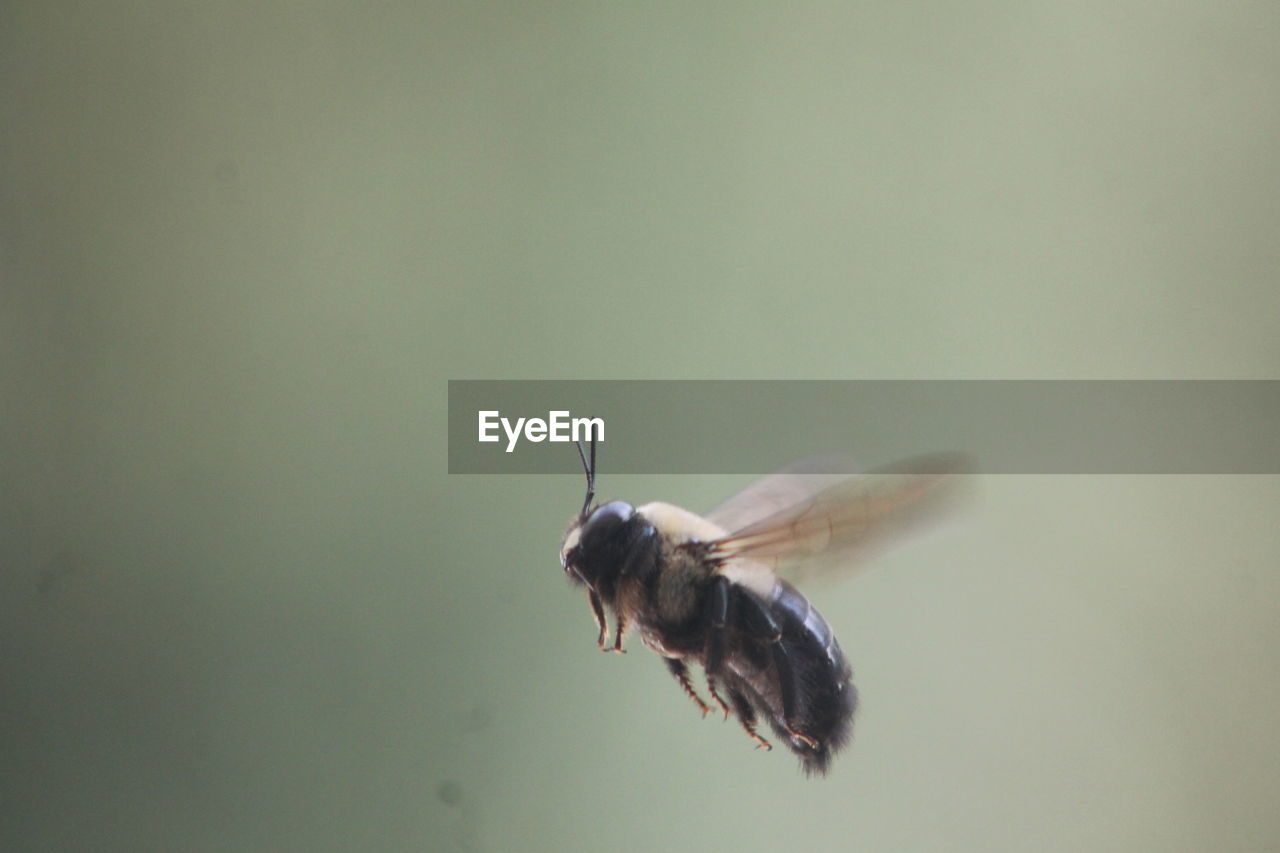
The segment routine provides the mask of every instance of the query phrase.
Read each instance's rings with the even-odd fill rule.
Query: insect
[[[969,469],[969,459],[961,454],[927,455],[856,476],[849,463],[824,458],[801,461],[755,482],[704,517],[669,503],[655,502],[636,507],[619,499],[595,506],[596,448],[593,440],[589,454],[577,445],[587,481],[586,498],[562,540],[560,560],[569,579],[585,587],[601,650],[623,652],[623,635],[634,627],[645,644],[663,658],[667,668],[705,717],[713,708],[694,688],[689,665],[701,665],[708,695],[727,719],[732,711],[758,748],[773,748],[755,729],[760,719],[796,755],[807,775],[825,775],[833,756],[849,741],[857,698],[850,666],[829,624],[797,589],[774,569],[822,569],[849,563],[850,557],[935,514],[956,491],[957,478]],[[614,616],[614,637],[609,645],[606,609]]]

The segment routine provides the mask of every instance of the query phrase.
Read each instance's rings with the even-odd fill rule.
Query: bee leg
[[[727,719],[730,709],[718,693],[715,679],[722,667],[725,654],[725,634],[730,615],[730,608],[733,597],[731,593],[730,584],[727,578],[719,576],[713,582],[708,599],[708,622],[710,626],[704,660],[704,667],[709,693],[718,705]]]
[[[757,733],[754,726],[756,718],[754,710],[744,696],[732,687],[729,691],[729,696],[742,726],[746,732],[756,743],[758,749],[772,750],[772,745]]]
[[[766,644],[770,652],[778,682],[778,688],[782,706],[782,727],[789,736],[813,749],[818,747],[818,742],[792,725],[797,706],[797,685],[789,655],[783,642],[781,626],[763,603],[749,595],[735,591],[734,595],[741,607],[742,617],[739,622],[741,629]]]
[[[588,589],[588,598],[592,613],[598,628],[598,633],[597,644],[601,649],[605,649],[605,639],[607,635],[607,625],[603,608],[601,601],[597,593],[593,590]]]
[[[615,609],[615,636],[614,643],[612,647],[601,646],[604,651],[612,651],[621,653],[625,653],[625,649],[622,648],[622,637],[627,625],[626,619],[624,613]]]
[[[709,693],[712,698],[720,708],[726,721],[730,713],[730,707],[722,698],[718,693],[714,675],[708,674],[706,680]]]
[[[689,679],[687,667],[681,659],[675,658],[664,658],[667,667],[680,684],[689,697],[698,707],[704,718],[711,709],[696,692]]]
[[[809,750],[817,749],[819,745],[816,740],[793,727],[791,723],[795,716],[796,692],[795,681],[788,654],[780,641],[776,641],[771,645],[775,668],[778,674],[780,693],[783,705],[783,727],[789,736],[803,743]]]

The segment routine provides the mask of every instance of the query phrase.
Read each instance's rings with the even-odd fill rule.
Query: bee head
[[[597,507],[589,512],[584,520],[575,521],[566,534],[561,550],[561,564],[572,581],[583,583],[595,590],[603,582],[608,585],[623,566],[635,539],[638,520],[634,506],[624,501],[616,500]]]

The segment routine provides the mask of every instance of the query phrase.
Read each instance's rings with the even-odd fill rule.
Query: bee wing
[[[785,569],[792,579],[844,564],[935,517],[956,500],[973,462],[964,454],[937,454],[909,459],[861,475],[833,477],[829,464],[848,466],[847,461],[806,460],[760,480],[716,509],[708,518],[733,532],[711,543],[711,554],[729,564],[741,566],[752,564],[772,570]]]
[[[832,456],[807,458],[793,463],[753,482],[704,516],[727,531],[736,531],[784,509],[789,508],[811,499],[816,495],[862,470],[852,459]]]

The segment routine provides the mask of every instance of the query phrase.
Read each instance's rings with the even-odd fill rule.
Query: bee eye
[[[581,531],[579,548],[589,550],[609,539],[636,514],[634,507],[624,501],[613,501],[596,508],[582,526]]]

